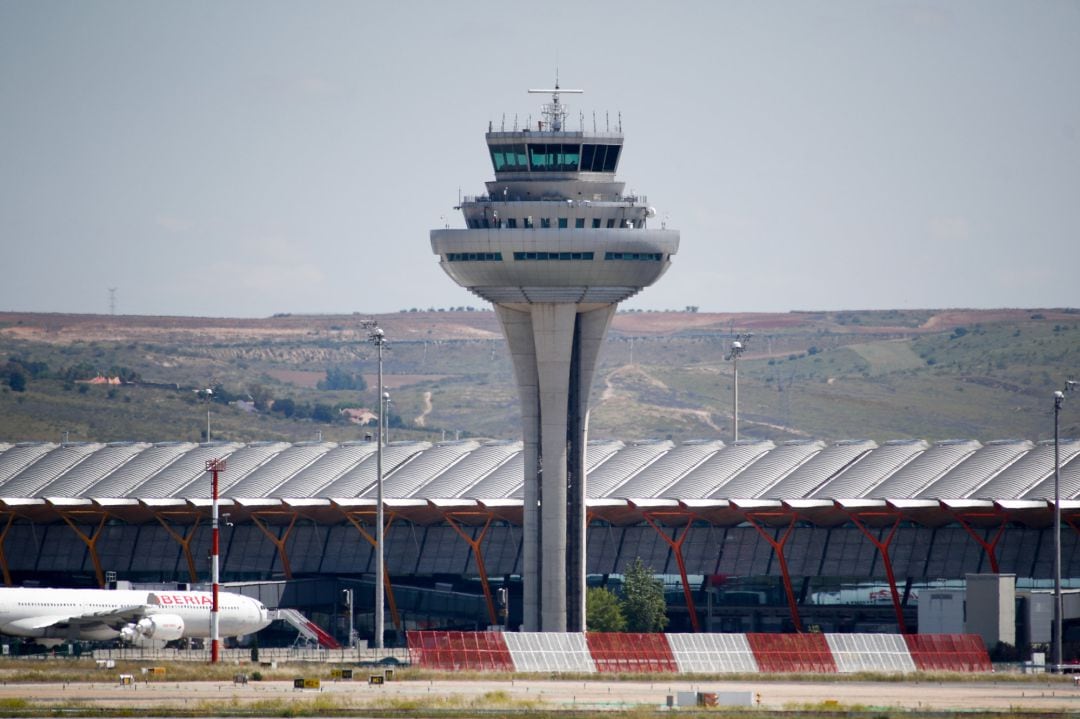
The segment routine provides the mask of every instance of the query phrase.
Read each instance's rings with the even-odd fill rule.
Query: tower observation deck
[[[529,90],[552,96],[535,127],[489,129],[485,136],[496,179],[486,182],[486,195],[465,198],[460,205],[467,228],[431,230],[431,244],[444,270],[460,285],[493,304],[510,348],[521,403],[524,449],[523,628],[527,631],[585,631],[585,461],[589,395],[600,348],[618,303],[654,283],[667,269],[679,245],[679,231],[647,226],[656,213],[643,197],[626,195],[615,175],[623,148],[621,121],[616,131],[567,130],[562,94],[582,92],[557,87],[553,90]]]

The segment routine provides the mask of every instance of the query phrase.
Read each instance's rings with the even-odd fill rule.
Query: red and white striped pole
[[[206,462],[206,470],[212,474],[212,541],[211,562],[212,604],[210,620],[211,655],[211,663],[218,663],[220,659],[219,608],[219,517],[218,492],[218,476],[220,471],[224,471],[226,463],[224,459],[213,459]]]

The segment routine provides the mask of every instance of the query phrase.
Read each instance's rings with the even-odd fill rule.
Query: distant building
[[[340,414],[353,424],[366,425],[376,420],[379,416],[370,410],[365,408],[344,408],[340,410]]]

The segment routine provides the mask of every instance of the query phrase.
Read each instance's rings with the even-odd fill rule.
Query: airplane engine
[[[180,639],[183,635],[185,626],[183,618],[177,615],[165,614],[157,614],[152,616],[145,617],[137,623],[125,626],[120,633],[122,639],[138,646],[156,646],[172,640]]]

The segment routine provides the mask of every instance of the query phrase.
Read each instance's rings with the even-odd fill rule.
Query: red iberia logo
[[[158,594],[159,603],[163,605],[212,605],[212,597],[208,595],[186,594]]]

